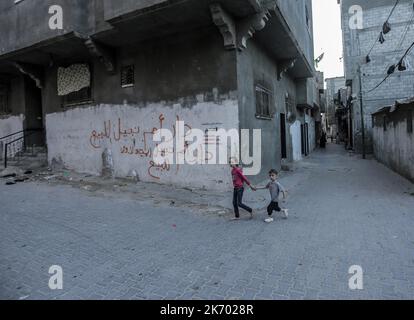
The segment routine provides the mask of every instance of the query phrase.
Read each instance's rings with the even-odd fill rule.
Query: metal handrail
[[[24,142],[24,139],[35,134],[39,132],[41,132],[44,130],[39,128],[40,129],[30,129],[24,130],[21,132],[18,133],[22,133],[27,132],[27,133],[20,137],[12,141],[10,141],[5,144],[4,157],[4,168],[7,168],[8,156],[8,151],[9,145],[11,145],[17,142],[23,140]],[[13,135],[14,134],[10,135],[13,136]]]
[[[40,128],[35,128],[33,129],[25,129],[8,135],[1,137],[0,136],[0,140],[2,140],[12,137],[12,136],[20,134],[25,132],[36,131],[40,131],[44,129]]]
[[[22,130],[17,132],[1,137],[0,136],[0,140],[2,140],[13,136],[19,134],[24,133],[25,130]]]

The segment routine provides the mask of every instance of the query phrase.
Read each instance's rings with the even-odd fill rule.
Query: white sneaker
[[[288,209],[282,209],[282,216],[284,219],[288,219],[289,214],[288,213]]]
[[[264,222],[269,223],[271,223],[275,220],[271,217],[268,218],[264,220],[266,221]]]

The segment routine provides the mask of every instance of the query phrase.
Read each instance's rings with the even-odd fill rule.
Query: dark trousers
[[[233,200],[233,204],[236,218],[240,218],[239,207],[249,212],[250,213],[252,213],[253,210],[249,207],[243,204],[242,201],[244,190],[244,188],[236,188],[234,189]]]
[[[272,216],[274,210],[275,211],[279,212],[281,211],[281,207],[280,209],[278,202],[271,202],[268,207],[267,210],[269,216]]]

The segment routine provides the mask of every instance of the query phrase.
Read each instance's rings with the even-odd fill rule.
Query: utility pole
[[[365,135],[365,129],[364,116],[363,101],[362,82],[361,65],[358,66],[359,86],[359,97],[360,105],[361,121],[362,141],[362,155],[363,159],[366,159],[366,154]]]

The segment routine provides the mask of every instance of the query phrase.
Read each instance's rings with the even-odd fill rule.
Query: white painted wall
[[[311,152],[315,150],[316,146],[316,130],[315,132],[316,127],[315,123],[315,119],[308,115],[305,115],[305,120],[307,124],[308,122],[308,128],[309,134],[308,132],[309,138],[309,151]]]
[[[23,130],[24,115],[20,115],[18,116],[11,116],[0,118],[0,138],[1,138],[10,134],[18,132]],[[4,144],[13,140],[20,137],[19,136],[19,135],[0,140],[0,158],[3,159],[4,151]]]
[[[381,162],[385,164],[401,174],[414,181],[414,133],[409,134],[407,131],[407,124],[405,120],[400,122],[397,122],[395,126],[391,123],[385,132],[382,126],[375,126],[373,130],[373,140],[375,157]]]
[[[290,127],[290,134],[292,141],[293,161],[299,161],[302,159],[301,138],[301,122],[297,119]]]
[[[102,154],[106,147],[112,151],[115,174],[118,178],[127,176],[135,169],[142,181],[162,183],[194,187],[225,190],[231,187],[230,171],[228,165],[173,165],[169,168],[160,169],[151,165],[152,156],[148,154],[126,154],[121,151],[123,147],[136,149],[141,149],[141,153],[153,150],[154,146],[151,131],[160,128],[160,116],[163,116],[162,127],[173,131],[177,117],[193,128],[205,130],[210,128],[239,129],[238,112],[238,100],[227,100],[219,104],[212,102],[200,102],[192,108],[183,108],[180,104],[170,105],[163,103],[151,104],[143,108],[130,105],[102,105],[72,109],[62,113],[47,114],[46,119],[46,125],[49,163],[54,159],[62,162],[65,167],[81,172],[99,175],[102,169]],[[124,132],[126,129],[128,134],[119,136],[119,131]]]
[[[9,134],[10,134],[23,130],[23,127],[24,115],[21,115],[17,116],[10,116],[2,118],[0,118],[0,138]]]

